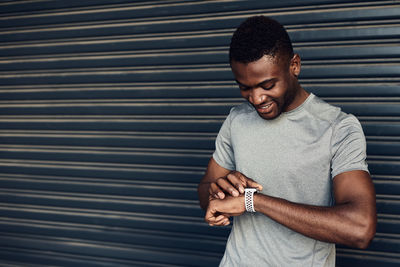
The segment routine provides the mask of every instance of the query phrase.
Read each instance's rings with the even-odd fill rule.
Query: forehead
[[[238,62],[233,60],[231,62],[231,68],[236,80],[241,83],[248,85],[253,85],[265,80],[277,78],[283,74],[285,70],[285,64],[282,63],[282,60],[278,60],[274,57],[266,55],[258,60],[253,62],[247,63]]]

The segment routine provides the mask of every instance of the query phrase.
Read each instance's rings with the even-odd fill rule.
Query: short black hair
[[[253,16],[241,23],[234,33],[231,40],[229,54],[230,63],[232,60],[243,63],[248,63],[256,61],[265,55],[268,55],[274,57],[278,54],[289,58],[290,60],[293,56],[293,47],[289,36],[283,25],[273,19],[263,16]]]

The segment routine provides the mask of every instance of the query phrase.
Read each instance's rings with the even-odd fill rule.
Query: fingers
[[[239,196],[239,191],[235,189],[235,188],[231,183],[230,181],[225,178],[221,177],[214,183],[210,183],[209,190],[209,195],[215,198],[223,199],[225,198],[225,194],[224,192],[228,193],[231,195],[236,197]]]
[[[246,188],[247,187],[257,188],[258,191],[262,191],[263,188],[262,185],[259,184],[253,180],[249,178],[247,178],[247,184]]]
[[[211,226],[226,226],[230,224],[230,222],[229,217],[228,217],[224,215],[220,215],[216,217],[206,217],[205,219],[207,223]]]
[[[220,178],[216,181],[218,185],[223,191],[224,191],[235,197],[239,196],[239,192],[235,187],[236,185],[231,183],[231,181],[227,178]]]
[[[221,189],[217,184],[213,182],[213,183],[210,184],[209,188],[209,192],[210,196],[212,196],[214,198],[218,199],[218,198],[220,199],[224,199],[225,197],[225,195]]]
[[[232,185],[237,189],[240,194],[243,194],[244,192],[244,185],[245,185],[244,181],[245,177],[239,172],[232,172],[227,175],[227,178],[231,184]]]
[[[232,173],[239,178],[244,187],[249,187],[256,188],[260,191],[261,191],[263,187],[259,184],[250,178],[246,177],[246,176],[239,172],[236,171]],[[243,192],[244,194],[244,189]]]
[[[211,226],[225,226],[230,224],[229,217],[229,216],[222,214],[219,212],[218,211],[218,204],[219,204],[221,200],[214,200],[212,201],[211,201],[205,215],[205,221]]]
[[[257,188],[257,190],[262,191],[263,187],[259,184],[250,178],[247,177],[241,173],[237,171],[234,171],[227,175],[227,179],[229,179],[234,186],[241,192],[239,193],[244,193],[244,188],[248,187]]]
[[[221,177],[214,182],[210,183],[209,189],[209,193],[212,198],[219,199],[224,199],[227,193],[232,196],[237,197],[245,192],[244,188],[248,187],[252,187],[256,188],[260,191],[262,190],[262,186],[253,180],[247,177],[241,173],[236,171],[230,173],[225,177]]]
[[[226,216],[221,214],[219,215],[216,213],[210,210],[208,210],[205,216],[205,221],[211,226],[226,226],[230,224],[230,222],[229,217]]]

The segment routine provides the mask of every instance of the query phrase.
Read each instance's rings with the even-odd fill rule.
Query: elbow
[[[365,249],[369,246],[373,239],[375,235],[376,231],[376,219],[372,220],[371,220],[367,223],[358,229],[358,231],[354,231],[357,233],[354,239],[353,238],[353,242],[352,246],[359,249]]]
[[[367,230],[360,240],[359,239],[358,248],[361,249],[365,249],[369,246],[373,239],[375,235],[376,231],[376,226],[372,227],[370,228],[372,229]]]
[[[355,244],[354,247],[358,248],[359,249],[364,249],[368,248],[369,245],[372,241],[374,237],[375,233],[376,232],[373,232],[366,234],[359,238]]]

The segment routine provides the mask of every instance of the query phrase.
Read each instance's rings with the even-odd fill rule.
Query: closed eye
[[[265,90],[270,90],[271,89],[276,85],[274,84],[266,86],[262,85],[261,87]]]

